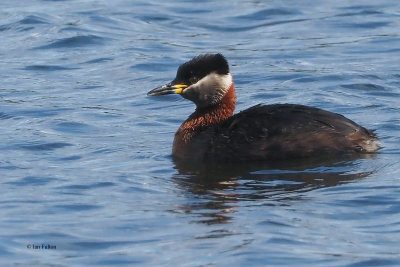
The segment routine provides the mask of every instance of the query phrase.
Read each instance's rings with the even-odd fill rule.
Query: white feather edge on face
[[[233,82],[232,76],[230,73],[226,74],[220,74],[213,72],[201,79],[196,83],[190,86],[183,90],[182,96],[192,101],[199,107],[205,107],[209,106],[214,105],[221,101],[225,94],[227,93]]]

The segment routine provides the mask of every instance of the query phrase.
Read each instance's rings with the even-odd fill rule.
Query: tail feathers
[[[371,153],[375,152],[381,148],[378,143],[378,139],[376,135],[374,130],[364,129],[366,130],[368,135],[360,139],[359,145],[362,149],[362,152]]]
[[[381,148],[378,144],[378,143],[377,139],[366,139],[368,140],[363,140],[360,145],[362,146],[364,152],[371,153],[376,151],[380,149]]]
[[[374,131],[365,128],[361,128],[361,130],[358,130],[348,135],[347,138],[351,140],[351,142],[354,146],[356,151],[358,152],[367,153],[372,153],[380,149],[381,148],[378,144],[378,139]]]

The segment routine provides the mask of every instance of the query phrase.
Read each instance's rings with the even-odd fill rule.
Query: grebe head
[[[196,57],[189,61],[181,65],[178,69],[175,79],[171,82],[163,86],[154,89],[147,93],[150,96],[154,96],[170,94],[180,94],[181,96],[194,102],[198,108],[204,108],[218,104],[231,87],[233,82],[233,80],[229,70],[229,66],[226,59],[220,54],[205,54]]]

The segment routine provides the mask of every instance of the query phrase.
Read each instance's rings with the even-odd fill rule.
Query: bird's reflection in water
[[[191,201],[180,207],[187,213],[199,215],[200,219],[195,221],[210,224],[225,223],[232,219],[233,214],[238,210],[239,202],[250,201],[257,201],[257,205],[290,205],[290,201],[302,200],[306,192],[320,188],[336,186],[342,183],[364,178],[374,171],[365,169],[365,162],[374,155],[368,154],[361,157],[347,156],[326,159],[318,158],[262,163],[231,164],[223,163],[192,163],[175,161],[175,165],[178,172],[173,178],[179,187],[190,194]]]

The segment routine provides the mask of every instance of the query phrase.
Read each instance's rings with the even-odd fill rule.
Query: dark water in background
[[[400,64],[400,3],[393,1],[164,1],[8,0],[0,2],[0,178],[0,265],[70,266],[82,265],[203,266],[207,265],[230,266],[295,265],[314,266],[400,266]],[[228,59],[236,82],[239,111],[257,103],[295,103],[311,105],[341,113],[367,127],[376,129],[384,147],[375,157],[356,159],[327,159],[285,162],[260,166],[199,166],[195,172],[185,166],[175,166],[169,154],[174,132],[195,107],[180,97],[148,98],[146,91],[173,79],[178,65],[203,52],[222,52]],[[54,250],[34,250],[26,247],[32,245],[56,245]]]

